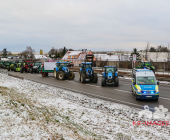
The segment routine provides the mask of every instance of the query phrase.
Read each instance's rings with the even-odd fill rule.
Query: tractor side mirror
[[[158,80],[157,85],[159,85],[159,81]]]

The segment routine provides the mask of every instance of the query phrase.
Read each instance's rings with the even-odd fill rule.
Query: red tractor
[[[23,71],[28,72],[27,70],[29,66],[30,63],[33,63],[31,61],[27,61],[23,63],[22,64],[22,68],[21,66],[20,72],[22,73],[25,72]]]

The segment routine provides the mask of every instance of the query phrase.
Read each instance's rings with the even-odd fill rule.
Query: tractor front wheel
[[[115,79],[115,86],[119,86],[119,80],[117,76]]]
[[[9,66],[7,70],[10,71],[10,67]]]
[[[33,72],[32,67],[30,70],[29,68],[29,71],[32,75]]]
[[[97,73],[94,73],[94,75],[93,82],[96,83],[98,82],[98,78]]]
[[[58,77],[59,80],[64,80],[65,76],[66,75],[62,72],[59,72]]]
[[[13,67],[14,72],[16,72],[16,67]]]
[[[85,74],[83,72],[81,75],[81,83],[84,83],[85,81]]]
[[[69,72],[69,80],[73,80],[75,76],[74,72]]]

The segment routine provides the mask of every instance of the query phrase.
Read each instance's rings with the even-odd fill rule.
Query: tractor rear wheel
[[[85,74],[83,72],[81,75],[81,83],[84,83],[85,81]]]
[[[115,86],[119,86],[119,80],[117,76],[115,79]]]
[[[105,86],[106,85],[106,81],[105,78],[102,78],[101,82],[101,86]]]
[[[93,82],[96,83],[98,82],[98,78],[97,73],[94,73],[94,75]]]
[[[65,76],[64,72],[59,72],[58,77],[59,80],[64,80]]]
[[[21,67],[20,72],[23,73],[23,69]]]
[[[74,72],[69,72],[69,80],[73,80],[75,76]]]
[[[54,78],[58,78],[56,69],[54,69],[53,75],[54,73]]]

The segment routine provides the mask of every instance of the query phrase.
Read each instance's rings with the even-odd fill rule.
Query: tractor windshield
[[[36,64],[35,62],[35,66],[37,66],[41,65],[41,62],[37,62]]]
[[[68,67],[68,63],[60,63],[60,66],[63,67]]]
[[[137,77],[137,85],[156,85],[156,81],[155,77]]]
[[[108,72],[113,73],[115,72],[115,69],[112,67],[107,67],[106,69],[106,73],[110,73]]]
[[[84,67],[87,68],[91,69],[92,67],[92,65],[90,64],[85,64]]]

